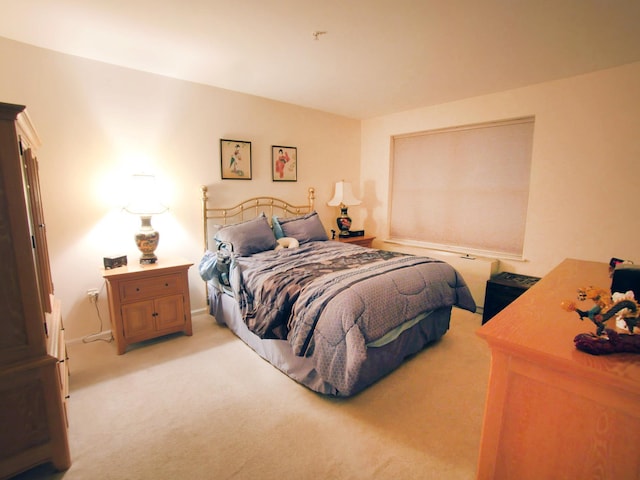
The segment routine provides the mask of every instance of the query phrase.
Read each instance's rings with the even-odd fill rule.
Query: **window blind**
[[[528,201],[534,124],[534,117],[523,118],[394,136],[392,140],[392,163],[390,213],[390,236],[392,240],[423,245],[428,247],[464,253],[522,258]]]

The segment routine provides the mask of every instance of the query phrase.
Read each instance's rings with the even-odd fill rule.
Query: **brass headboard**
[[[208,207],[208,186],[201,186],[202,196],[203,230],[203,244],[206,251],[209,247],[209,220],[218,220],[217,224],[224,225],[237,223],[257,217],[264,212],[270,222],[274,215],[283,217],[300,215],[314,211],[315,191],[313,187],[308,188],[307,205],[294,205],[286,201],[277,198],[265,196],[251,198],[231,207]]]

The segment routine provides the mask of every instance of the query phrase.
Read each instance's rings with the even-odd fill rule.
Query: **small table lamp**
[[[140,230],[136,233],[135,238],[138,249],[143,253],[140,259],[140,264],[154,264],[157,260],[155,253],[159,240],[159,232],[156,231],[151,224],[151,216],[155,214],[160,214],[169,209],[160,202],[154,175],[138,174],[132,175],[132,186],[131,199],[125,209],[129,213],[140,215],[141,221],[141,225]]]
[[[335,183],[335,191],[334,196],[328,203],[329,206],[339,206],[341,211],[340,216],[335,220],[340,231],[339,236],[342,237],[348,237],[352,221],[348,214],[348,206],[355,205],[360,205],[361,201],[356,198],[353,194],[351,184],[348,182],[340,181]]]

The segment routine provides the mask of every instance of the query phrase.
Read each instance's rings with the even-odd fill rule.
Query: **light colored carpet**
[[[68,404],[72,466],[66,473],[54,474],[46,465],[19,476],[23,479],[184,479],[474,479],[475,475],[490,359],[489,348],[475,333],[481,323],[481,317],[455,308],[451,328],[442,340],[411,359],[393,373],[350,400],[322,397],[291,380],[261,359],[226,328],[218,326],[209,315],[194,315],[194,336],[175,335],[137,345],[120,357],[115,354],[115,345],[102,342],[70,344],[71,394]]]

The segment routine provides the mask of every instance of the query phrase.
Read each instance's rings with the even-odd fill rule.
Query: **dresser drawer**
[[[182,293],[179,275],[168,275],[149,278],[122,282],[120,286],[120,291],[121,301],[125,302],[166,295]]]

